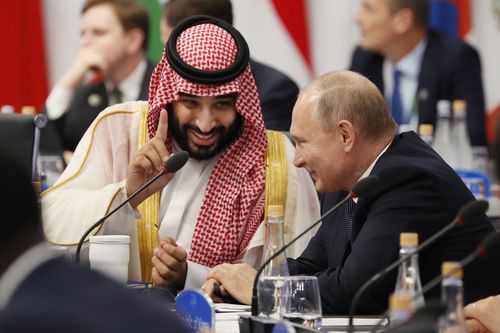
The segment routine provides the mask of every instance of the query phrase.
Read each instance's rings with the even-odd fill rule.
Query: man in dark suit
[[[14,159],[7,151],[1,148],[0,173],[5,191],[0,191],[0,221],[2,228],[0,239],[2,246],[0,253],[0,332],[114,332],[118,333],[155,332],[187,332],[186,328],[170,313],[166,307],[159,304],[156,299],[146,297],[128,290],[114,282],[97,273],[72,264],[65,259],[51,257],[42,235],[38,202],[29,175]]]
[[[294,108],[290,133],[296,141],[295,166],[306,168],[314,180],[317,190],[326,193],[323,203],[325,211],[330,208],[360,179],[369,175],[377,175],[380,181],[376,188],[361,198],[349,201],[324,220],[319,230],[299,257],[288,261],[290,275],[306,274],[318,276],[323,313],[347,314],[353,296],[368,279],[397,259],[399,254],[399,236],[401,232],[417,232],[420,240],[424,241],[451,221],[463,205],[475,199],[453,170],[425,143],[413,131],[395,135],[396,126],[378,89],[366,78],[353,72],[327,73],[311,83],[302,91]],[[440,274],[442,261],[457,261],[474,251],[479,242],[494,229],[484,213],[478,220],[450,231],[421,254],[419,260],[421,279],[424,284]],[[207,276],[220,282],[227,291],[240,301],[250,302],[251,286],[241,279],[252,282],[252,272],[245,267],[229,267],[226,263],[223,268],[215,267]],[[367,290],[358,307],[358,314],[381,314],[387,307],[388,296],[395,289],[396,271]],[[476,299],[482,296],[487,286],[478,282],[482,275],[476,269],[466,284],[467,300]],[[428,296],[433,297],[438,290],[434,289]],[[246,274],[233,274],[237,270]]]
[[[88,127],[100,112],[109,105],[135,100],[146,100],[148,96],[149,83],[154,65],[145,58],[148,46],[149,16],[146,8],[137,2],[126,0],[87,0],[84,5],[82,11],[82,34],[81,47],[77,56],[70,68],[65,72],[51,92],[46,102],[46,108],[49,119],[54,121],[63,145],[66,150],[73,151]]]
[[[361,73],[373,81],[384,95],[398,124],[410,124],[413,129],[417,130],[417,124],[436,124],[437,111],[435,106],[439,100],[465,100],[467,104],[467,122],[469,135],[472,146],[486,146],[485,121],[485,107],[480,60],[476,50],[461,40],[450,37],[428,28],[427,23],[429,0],[364,0],[355,18],[360,28],[361,36],[361,47],[356,48],[352,57],[351,70]]]
[[[258,89],[262,112],[266,129],[281,131],[289,131],[291,123],[291,119],[293,107],[299,92],[297,84],[285,74],[269,66],[251,59],[250,66]],[[166,42],[174,26],[187,17],[195,15],[208,15],[225,21],[233,25],[233,20],[232,5],[230,0],[172,0],[165,3],[162,15],[160,26],[162,41]]]

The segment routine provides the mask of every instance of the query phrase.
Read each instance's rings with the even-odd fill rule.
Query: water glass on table
[[[312,328],[318,329],[321,327],[322,319],[322,313],[319,286],[317,277],[313,276],[291,276],[284,279],[284,295],[282,311],[281,315],[283,319]]]

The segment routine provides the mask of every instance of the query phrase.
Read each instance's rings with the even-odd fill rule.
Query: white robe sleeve
[[[126,109],[123,104],[104,110],[86,132],[79,144],[71,162],[54,186],[42,194],[42,212],[46,237],[51,242],[64,245],[73,245],[78,242],[82,234],[93,224],[126,198],[124,186],[129,158],[136,148],[136,140],[137,132],[135,128],[139,114]],[[137,214],[130,205],[126,205],[106,221],[103,227],[99,232],[109,234],[130,234]]]

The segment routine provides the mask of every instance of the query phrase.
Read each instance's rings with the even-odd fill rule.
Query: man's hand
[[[93,70],[98,71],[104,74],[108,71],[108,65],[103,55],[95,49],[91,47],[82,47],[79,51],[77,56],[71,66],[64,74],[61,78],[58,84],[67,89],[73,90],[82,83],[82,81],[85,75],[89,70]]]
[[[251,304],[253,283],[256,275],[256,270],[247,264],[222,264],[213,268],[207,275],[208,281],[203,285],[202,290],[206,292],[215,302],[219,302],[219,298],[213,296],[214,292],[213,287],[213,283],[217,281],[220,283],[221,291],[223,295],[230,295],[242,304]]]
[[[128,167],[126,183],[126,188],[128,197],[148,181],[159,173],[163,168],[164,163],[168,160],[170,153],[165,144],[168,129],[167,116],[166,110],[162,109],[160,113],[158,128],[155,137],[148,141],[133,157]],[[135,208],[147,198],[153,194],[163,189],[169,182],[173,178],[173,174],[168,174],[161,177],[145,189],[133,199],[129,202]]]
[[[487,332],[500,333],[500,295],[497,295],[479,300],[466,306],[464,309],[464,313],[471,332]]]
[[[152,258],[152,262],[154,266],[152,270],[152,279],[155,284],[161,286],[172,286],[178,289],[183,289],[185,283],[187,272],[187,253],[182,247],[178,246],[172,238],[166,237],[164,240],[160,241],[159,247],[154,249],[154,255]]]

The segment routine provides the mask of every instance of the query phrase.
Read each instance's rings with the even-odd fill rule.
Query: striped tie
[[[352,225],[354,212],[356,205],[356,204],[352,198],[350,198],[345,204],[345,209],[344,220],[346,229],[346,233],[348,242],[350,242],[352,233]]]

